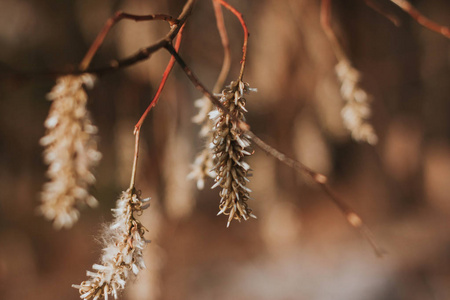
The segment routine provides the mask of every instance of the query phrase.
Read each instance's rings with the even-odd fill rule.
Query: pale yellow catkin
[[[368,95],[360,86],[360,73],[346,60],[341,60],[336,67],[336,72],[338,77],[341,82],[341,94],[345,102],[344,106],[341,113],[345,127],[349,130],[353,139],[362,142],[366,142],[372,145],[376,144],[378,142],[378,138],[372,125],[368,120],[371,115],[370,97]]]
[[[97,132],[97,127],[93,125],[86,107],[88,98],[83,86],[92,87],[94,83],[95,77],[89,74],[77,75],[69,75],[58,78],[57,82],[47,97],[52,103],[49,114],[45,122],[46,134],[39,142],[45,147],[44,154],[44,160],[49,166],[47,173],[49,180],[44,186],[41,196],[42,203],[37,210],[48,219],[52,221],[55,228],[70,228],[79,218],[79,206],[87,205],[93,207],[97,205],[97,200],[89,194],[88,188],[96,181],[91,169],[97,165],[101,157],[100,153],[97,149],[97,144],[95,136]]]
[[[145,265],[143,257],[143,250],[147,242],[144,237],[146,230],[139,220],[135,218],[134,213],[139,213],[148,207],[149,198],[145,199],[141,199],[140,194],[133,189],[130,189],[122,193],[116,204],[116,208],[112,209],[114,217],[113,222],[106,228],[102,237],[105,243],[100,264],[94,264],[92,267],[94,271],[87,271],[87,274],[90,278],[78,285],[71,285],[75,288],[79,290],[81,299],[91,299],[96,300],[102,298],[107,300],[110,294],[117,300],[120,292],[124,289],[128,279],[133,275],[137,275],[141,269],[145,269]]]

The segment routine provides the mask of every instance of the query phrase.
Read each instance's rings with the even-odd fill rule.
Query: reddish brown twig
[[[135,147],[133,163],[131,178],[130,182],[130,186],[129,188],[131,192],[134,189],[137,171],[137,165],[139,153],[140,132],[140,127],[137,131],[136,128],[134,133],[135,135]]]
[[[287,166],[292,168],[298,172],[308,175],[312,180],[316,182],[327,195],[329,199],[333,202],[344,215],[349,224],[360,232],[363,237],[367,240],[373,249],[377,256],[381,257],[386,252],[378,246],[371,231],[354,210],[333,193],[331,189],[327,183],[328,179],[325,175],[318,173],[307,167],[303,164],[287,156],[263,141],[251,131],[247,131],[247,134],[256,145],[265,152],[278,160]]]
[[[140,131],[143,123],[151,109],[156,105],[170,73],[173,68],[175,61],[175,57],[171,56],[170,60],[163,74],[163,76],[157,91],[154,97],[145,111],[135,126],[134,130],[135,140],[135,148],[133,164],[132,175],[130,185],[130,189],[134,188],[137,169],[137,164],[139,151]],[[174,48],[175,51],[178,51],[180,47],[182,38],[182,33],[184,28],[184,24],[180,30],[177,37]]]
[[[236,16],[240,22],[244,32],[244,40],[242,49],[243,53],[242,59],[241,62],[241,68],[239,76],[238,81],[242,81],[243,76],[245,67],[247,51],[248,38],[249,34],[248,29],[243,18],[242,14],[232,6],[229,4],[224,0],[217,0],[222,5],[226,8]]]
[[[157,103],[163,88],[172,69],[175,61],[174,57],[172,56],[164,72],[163,77],[156,93],[154,97],[136,125],[134,130],[135,140],[135,147],[133,163],[132,172],[130,183],[130,190],[134,189],[136,177],[137,169],[137,165],[139,153],[140,131],[143,122],[147,116],[152,107],[154,107]],[[162,47],[168,43],[176,53],[178,51],[181,44],[182,34],[184,27],[184,23],[187,17],[190,13],[195,0],[189,0],[185,5],[181,14],[177,20],[171,18],[172,22],[173,20],[171,31],[167,34],[165,39],[160,40],[156,45],[160,45],[158,49]],[[178,33],[177,39],[175,43],[175,48],[171,45],[171,41]]]
[[[235,122],[240,129],[244,131],[249,131],[250,127],[247,123],[238,119],[232,114],[230,112],[221,102],[208,91],[204,85],[200,82],[177,52],[171,44],[167,44],[165,47],[175,58],[177,62],[197,89],[201,91],[203,95],[204,95],[213,102],[213,104],[222,110],[229,115],[231,119]]]
[[[338,61],[344,60],[348,60],[348,59],[343,50],[334,32],[331,27],[330,23],[331,15],[331,0],[322,0],[321,4],[320,19],[321,25],[329,40],[336,57],[337,57]]]
[[[368,6],[378,13],[384,16],[385,17],[396,26],[398,27],[401,25],[401,21],[393,14],[384,9],[380,4],[375,1],[371,0],[364,0],[367,6]]]
[[[97,36],[80,64],[80,70],[86,70],[95,54],[103,43],[105,38],[113,26],[121,20],[126,19],[133,20],[137,22],[140,21],[163,20],[168,22],[171,26],[177,23],[178,20],[170,16],[162,14],[142,15],[135,15],[122,12],[118,11],[120,12],[116,12],[114,16],[107,20],[104,26]]]
[[[176,36],[190,14],[194,6],[195,0],[187,0],[180,15],[176,18],[171,17],[163,15],[160,15],[169,18],[166,20],[172,20],[172,25],[170,31],[162,38],[153,44],[147,47],[140,50],[136,53],[124,59],[111,61],[108,65],[102,67],[96,68],[90,68],[82,69],[81,67],[76,71],[69,72],[70,74],[91,73],[99,75],[119,69],[127,67],[148,59],[150,55],[171,43]],[[165,19],[162,16],[161,19]]]
[[[298,172],[308,175],[312,180],[316,182],[328,196],[330,200],[334,203],[345,216],[349,224],[360,232],[365,239],[367,240],[378,256],[382,256],[384,252],[376,243],[371,232],[356,212],[345,203],[337,197],[332,192],[327,183],[327,177],[310,169],[301,163],[287,156],[266,143],[250,130],[250,126],[245,122],[237,120],[223,105],[217,98],[210,93],[178,54],[176,50],[171,45],[167,45],[166,48],[175,58],[178,63],[196,88],[214,104],[231,117],[238,125],[251,139],[261,149],[287,166],[292,168]]]
[[[224,21],[223,16],[221,5],[218,0],[212,0],[213,5],[216,19],[216,23],[219,33],[224,52],[222,67],[219,75],[213,89],[213,92],[216,93],[220,92],[225,82],[229,72],[231,64],[231,56],[228,36]]]
[[[135,126],[135,134],[139,131],[143,123],[151,109],[156,105],[159,99],[161,93],[164,87],[168,77],[172,69],[175,62],[175,58],[172,56],[163,74],[163,76],[157,91],[154,97],[145,111]],[[181,44],[182,34],[183,28],[184,30],[184,25],[183,25],[180,30],[177,37],[174,48],[177,53]]]
[[[392,2],[398,6],[407,13],[415,20],[420,24],[426,28],[432,31],[439,33],[448,38],[450,38],[450,28],[445,26],[443,26],[429,19],[422,14],[415,8],[412,4],[405,0],[391,0],[391,2]]]

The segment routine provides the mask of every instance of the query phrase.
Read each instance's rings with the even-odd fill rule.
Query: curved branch
[[[331,14],[331,0],[322,0],[321,4],[320,19],[320,23],[330,42],[333,50],[338,61],[344,60],[348,60],[348,59],[343,50],[330,24]]]
[[[378,13],[384,16],[385,17],[396,26],[398,27],[401,25],[401,21],[393,14],[384,9],[378,2],[371,0],[364,0],[367,6],[368,6]]]
[[[212,95],[198,79],[192,71],[178,54],[171,44],[164,47],[174,56],[177,62],[197,89],[203,93],[215,105],[225,112],[237,125],[242,130],[251,138],[260,149],[278,160],[287,166],[292,168],[296,171],[307,175],[315,182],[318,184],[328,197],[338,208],[344,215],[348,223],[353,227],[358,230],[369,243],[378,256],[381,256],[386,252],[378,246],[370,230],[356,212],[348,205],[337,197],[332,191],[327,183],[328,179],[325,175],[316,172],[297,161],[287,156],[266,143],[250,130],[250,126],[246,123],[239,120],[230,113],[216,97]]]
[[[438,33],[450,39],[450,28],[439,24],[429,19],[422,14],[412,4],[405,0],[390,0],[395,4],[407,13],[415,20],[420,24],[426,28],[430,30]]]
[[[241,68],[239,76],[238,81],[242,81],[243,76],[245,67],[247,51],[248,40],[249,34],[248,29],[241,13],[232,6],[229,4],[224,0],[218,0],[222,6],[223,5],[226,8],[236,16],[240,22],[244,32],[244,41],[242,49],[243,53],[242,59],[241,62]]]
[[[90,73],[101,75],[112,71],[130,66],[147,59],[154,53],[162,48],[164,48],[169,44],[171,44],[173,40],[177,35],[191,13],[196,0],[188,0],[184,6],[182,11],[179,16],[175,19],[171,18],[169,22],[172,22],[171,28],[169,32],[162,38],[153,44],[147,47],[140,50],[136,53],[124,59],[111,61],[108,65],[100,67],[94,68],[90,68],[82,69],[81,66],[78,70],[69,73],[73,74]]]
[[[135,134],[138,133],[143,123],[151,109],[156,105],[159,99],[161,93],[164,87],[168,77],[172,69],[175,62],[175,58],[172,56],[163,74],[163,76],[157,91],[154,97],[145,111],[135,126]],[[178,34],[174,49],[178,52],[180,45],[181,45],[182,33],[184,26],[184,25],[180,28],[179,35]]]
[[[223,60],[221,71],[214,86],[213,91],[215,93],[219,93],[223,86],[228,75],[230,69],[231,63],[231,53],[230,49],[228,36],[224,21],[223,16],[221,5],[217,0],[213,0],[212,3],[213,3],[216,20],[217,29],[218,29],[224,51],[224,55]]]
[[[179,22],[178,20],[170,16],[161,14],[145,15],[135,15],[117,11],[114,16],[107,20],[104,26],[97,36],[93,43],[80,64],[80,69],[85,70],[89,65],[92,59],[99,48],[102,44],[106,36],[114,25],[120,21],[124,19],[128,19],[133,20],[137,22],[140,21],[163,20],[168,22],[171,26]]]

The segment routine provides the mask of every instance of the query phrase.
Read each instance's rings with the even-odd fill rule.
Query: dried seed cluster
[[[101,260],[101,264],[94,264],[93,267],[94,272],[87,271],[87,275],[91,278],[78,285],[72,285],[79,290],[82,299],[91,299],[96,300],[102,298],[107,299],[110,294],[117,300],[119,291],[124,289],[125,285],[131,274],[137,275],[140,270],[145,268],[142,251],[147,242],[144,238],[145,228],[134,216],[134,212],[139,213],[148,207],[149,198],[143,199],[132,189],[123,192],[116,204],[116,208],[112,209],[114,217],[112,224],[105,230],[104,237],[105,246]]]
[[[39,142],[45,147],[44,160],[49,166],[47,173],[50,181],[44,185],[42,195],[42,203],[38,210],[48,219],[52,220],[55,228],[70,227],[77,221],[79,214],[77,206],[86,204],[92,207],[96,206],[97,200],[87,192],[88,187],[95,182],[95,178],[91,171],[101,158],[101,154],[97,150],[95,135],[98,128],[92,124],[86,106],[88,97],[82,86],[93,87],[95,76],[88,74],[77,76],[71,75],[60,77],[52,90],[47,96],[52,103],[49,114],[44,124],[47,130],[46,134]]]
[[[249,181],[247,177],[251,167],[244,160],[245,156],[252,155],[249,151],[250,140],[241,130],[228,114],[219,109],[216,109],[210,113],[210,118],[214,121],[213,136],[211,147],[215,164],[213,169],[216,174],[214,188],[218,186],[222,189],[219,194],[221,198],[219,208],[219,214],[229,215],[227,227],[233,219],[241,220],[242,219],[246,220],[250,217],[256,218],[248,207],[247,203],[251,191],[246,185]],[[231,82],[229,87],[223,90],[220,99],[222,103],[236,119],[244,121],[244,117],[246,101],[243,95],[251,90],[247,84],[241,81]]]
[[[341,94],[346,103],[341,112],[345,126],[351,133],[353,139],[357,141],[362,141],[373,145],[377,143],[378,139],[373,127],[368,121],[371,115],[370,98],[364,90],[359,86],[360,76],[359,72],[346,60],[342,60],[337,64],[336,69],[337,75],[342,84],[341,87]]]

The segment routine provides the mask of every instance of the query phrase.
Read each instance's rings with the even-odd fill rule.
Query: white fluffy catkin
[[[97,150],[97,145],[95,136],[98,128],[92,124],[86,105],[88,98],[83,86],[92,87],[94,83],[95,77],[89,74],[82,75],[69,75],[58,78],[57,82],[47,97],[52,103],[49,114],[45,122],[46,134],[40,141],[41,145],[45,147],[44,154],[44,160],[49,166],[47,173],[49,182],[44,185],[41,197],[42,203],[39,208],[39,212],[52,221],[55,228],[70,228],[78,219],[79,215],[78,206],[87,204],[92,207],[97,206],[97,200],[89,194],[88,187],[96,181],[91,169],[101,160],[101,154]]]
[[[144,234],[146,230],[139,220],[135,218],[134,213],[139,213],[148,207],[149,198],[145,199],[141,199],[138,193],[133,189],[123,192],[116,204],[116,208],[112,209],[114,217],[113,222],[106,228],[103,236],[104,246],[100,264],[93,264],[93,271],[87,271],[87,274],[90,278],[79,285],[73,285],[73,287],[79,290],[81,299],[91,299],[96,300],[101,298],[108,299],[109,295],[113,295],[114,299],[118,299],[118,295],[124,288],[128,279],[130,278],[132,274],[137,275],[140,270],[145,268],[142,251],[147,242],[144,238]]]
[[[336,72],[338,77],[341,82],[341,94],[345,102],[345,104],[341,112],[345,127],[349,130],[353,139],[362,142],[366,142],[372,145],[377,144],[378,138],[373,127],[368,120],[371,115],[370,98],[364,90],[359,86],[360,76],[358,71],[351,66],[350,62],[346,60],[341,60],[336,66]]]
[[[211,149],[209,149],[209,145],[213,138],[212,134],[213,126],[213,121],[209,118],[209,114],[214,107],[208,98],[204,97],[195,101],[195,106],[199,108],[198,114],[192,118],[192,121],[197,124],[201,125],[201,129],[198,135],[205,140],[205,146],[203,150],[198,153],[191,167],[191,171],[188,175],[188,179],[192,179],[196,181],[197,188],[202,191],[205,185],[205,181],[208,177],[213,178],[216,176],[215,172],[212,170],[213,166],[213,159]]]

